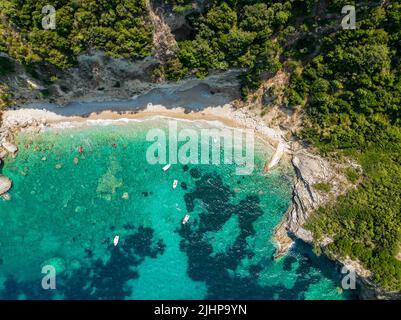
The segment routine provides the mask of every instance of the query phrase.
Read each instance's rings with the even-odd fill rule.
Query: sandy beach
[[[160,117],[194,121],[216,121],[229,127],[238,128],[249,129],[253,130],[258,137],[277,150],[267,167],[271,169],[280,162],[281,157],[285,154],[289,152],[289,147],[283,137],[285,133],[278,128],[269,128],[262,120],[252,117],[244,110],[234,108],[231,104],[226,104],[222,106],[206,107],[199,111],[195,110],[190,111],[180,107],[170,109],[162,105],[147,104],[146,107],[139,110],[134,106],[131,111],[129,107],[124,111],[118,106],[116,111],[115,102],[85,102],[67,106],[58,106],[45,103],[42,106],[36,103],[34,107],[28,105],[12,110],[8,110],[3,113],[3,120],[2,125],[3,131],[16,132],[21,129],[37,131],[47,127],[55,126],[60,127],[89,121],[92,125],[95,121],[103,122],[108,120],[141,119]],[[87,110],[98,108],[95,112],[88,113]],[[8,141],[13,140],[12,136],[4,137]],[[100,106],[106,109],[99,109]]]

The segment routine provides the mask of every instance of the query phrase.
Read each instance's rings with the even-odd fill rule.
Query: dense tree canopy
[[[308,115],[303,134],[304,138],[320,148],[324,152],[338,152],[353,157],[359,161],[364,171],[359,187],[339,199],[336,203],[325,208],[321,208],[310,222],[309,227],[318,238],[329,234],[335,241],[329,245],[329,250],[344,257],[348,256],[361,261],[363,265],[373,272],[375,280],[389,290],[401,290],[401,263],[396,257],[400,254],[401,232],[401,109],[400,26],[401,8],[399,2],[395,1],[384,11],[374,6],[360,23],[358,30],[342,30],[322,38],[322,52],[309,62],[298,66],[298,70],[293,74],[289,93],[290,103],[305,105]]]
[[[67,68],[72,65],[75,55],[91,48],[104,50],[109,56],[119,56],[137,58],[142,58],[150,54],[152,32],[149,21],[145,0],[78,0],[74,1],[64,0],[58,0],[51,3],[56,8],[56,23],[57,27],[53,30],[43,30],[42,25],[42,8],[50,3],[45,0],[3,0],[0,4],[0,11],[4,21],[0,26],[0,50],[8,53],[13,57],[22,62],[28,64],[45,61],[61,69]]]
[[[280,51],[280,46],[272,37],[273,33],[285,27],[291,16],[292,0],[281,3],[270,1],[257,2],[251,1],[237,1],[233,4],[229,1],[214,1],[208,11],[193,23],[196,33],[194,39],[180,42],[178,56],[184,67],[195,72],[199,76],[207,75],[209,69],[225,70],[231,67],[243,68],[247,71],[244,76],[244,93],[246,94],[249,88],[256,88],[261,74],[265,72],[275,73],[280,69],[281,65],[279,61]]]

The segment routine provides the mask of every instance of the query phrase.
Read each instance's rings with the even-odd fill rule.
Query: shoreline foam
[[[31,109],[24,107],[13,110],[6,110],[3,114],[2,128],[11,132],[16,132],[20,130],[41,130],[47,127],[57,127],[61,128],[75,126],[79,123],[85,122],[89,125],[101,125],[110,123],[142,121],[147,119],[166,118],[175,119],[185,121],[199,121],[221,125],[233,128],[238,128],[251,129],[266,143],[275,149],[281,145],[280,155],[277,159],[277,151],[275,154],[276,159],[269,159],[273,165],[269,165],[269,169],[271,169],[280,162],[282,156],[290,150],[283,137],[283,132],[279,129],[273,129],[267,126],[263,123],[252,118],[244,111],[240,109],[235,109],[230,105],[227,104],[222,107],[210,107],[200,111],[196,111],[186,112],[184,108],[180,108],[168,109],[161,105],[150,105],[146,109],[138,111],[132,111],[118,112],[112,109],[107,109],[100,112],[85,114],[83,113],[79,116],[68,116],[60,115],[46,109]]]

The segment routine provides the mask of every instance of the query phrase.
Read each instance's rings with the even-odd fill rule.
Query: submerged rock
[[[81,267],[81,263],[76,259],[72,259],[74,260],[70,261],[69,265],[70,269],[75,270],[79,270]]]
[[[190,171],[190,173],[191,177],[195,179],[199,179],[201,176],[202,175],[200,170],[196,168],[192,168]]]
[[[12,185],[12,181],[8,178],[4,176],[0,175],[0,195],[7,193],[10,189]]]
[[[5,193],[0,196],[0,197],[4,199],[6,201],[10,201],[11,199],[11,195],[9,193]]]
[[[87,212],[87,208],[83,206],[77,206],[75,209],[75,213],[85,213]]]
[[[65,271],[66,267],[65,261],[63,258],[59,257],[53,257],[43,262],[41,266],[42,268],[45,266],[49,266],[49,265],[55,268],[57,273],[60,273]]]
[[[5,149],[1,148],[0,149],[0,159],[4,159],[7,155],[7,151]]]

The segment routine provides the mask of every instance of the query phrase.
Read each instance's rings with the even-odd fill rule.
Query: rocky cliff
[[[354,169],[361,170],[360,166],[349,161],[345,164],[333,163],[315,154],[297,144],[292,144],[292,162],[296,175],[296,179],[293,190],[293,199],[292,204],[284,218],[275,231],[274,238],[277,243],[277,249],[274,257],[277,259],[286,254],[296,237],[312,245],[319,245],[324,254],[348,270],[354,271],[357,278],[357,287],[360,298],[365,299],[401,299],[401,294],[398,292],[389,292],[383,289],[372,280],[372,274],[369,270],[365,269],[359,261],[355,261],[349,258],[344,258],[336,256],[327,249],[327,245],[331,243],[332,239],[327,237],[318,241],[313,236],[311,232],[303,227],[311,215],[320,207],[329,204],[342,194],[351,188],[355,187],[346,178],[341,169],[345,166],[352,166]],[[315,185],[322,182],[330,185],[332,189],[328,192],[323,192],[315,189]]]
[[[321,206],[333,201],[337,196],[343,193],[352,186],[347,180],[341,172],[340,166],[333,164],[319,156],[314,154],[303,147],[297,141],[291,144],[292,154],[292,162],[296,175],[296,179],[293,190],[293,202],[281,224],[276,228],[275,237],[278,244],[278,248],[275,257],[277,258],[285,254],[293,242],[291,236],[301,239],[306,242],[313,244],[314,240],[310,231],[306,230],[303,226],[313,212]],[[317,190],[316,184],[324,183],[330,186],[330,191],[325,192]],[[326,242],[331,241],[327,238]]]

